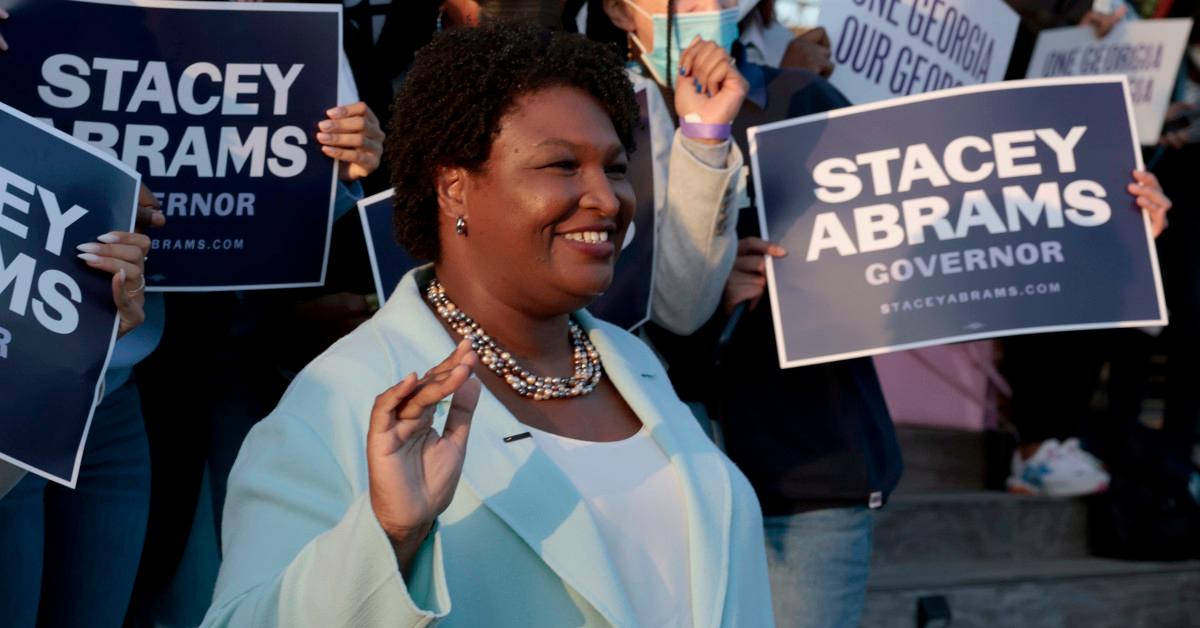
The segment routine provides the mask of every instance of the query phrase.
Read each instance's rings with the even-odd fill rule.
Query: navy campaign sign
[[[111,289],[112,275],[92,269],[76,257],[76,247],[110,231],[132,231],[140,182],[136,172],[95,149],[0,103],[0,236],[0,459],[73,488],[86,436],[116,335],[118,322]]]
[[[148,187],[160,198],[168,225],[155,231],[146,277],[151,290],[227,290],[322,285],[327,261],[337,164],[322,154],[313,135],[317,124],[336,103],[341,27],[340,6],[154,0],[46,0],[15,4],[3,31],[11,49],[0,56],[5,102],[103,150],[143,174]]]
[[[632,182],[637,200],[635,216],[628,229],[614,273],[614,279],[608,291],[587,308],[592,314],[631,331],[649,320],[655,256],[656,224],[652,149],[648,107],[644,89],[635,94],[642,113],[635,134],[636,149],[629,157],[628,177]],[[392,294],[403,275],[421,263],[396,242],[392,226],[394,190],[390,189],[359,201],[358,206],[373,272],[377,295],[382,304]]]
[[[840,110],[752,128],[748,131],[763,236],[784,245],[790,255],[768,261],[767,270],[780,365],[785,368],[957,341],[1048,331],[1165,324],[1165,305],[1149,223],[1126,189],[1133,169],[1141,167],[1127,85],[1123,77],[1030,80],[959,88]]]
[[[384,304],[394,291],[405,274],[422,263],[413,257],[397,243],[394,235],[392,218],[394,210],[393,198],[394,189],[390,188],[384,191],[360,200],[357,205],[363,228],[377,294],[380,304]]]

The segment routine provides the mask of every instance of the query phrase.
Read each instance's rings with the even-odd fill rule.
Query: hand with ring
[[[123,336],[145,321],[144,307],[146,282],[144,274],[144,262],[150,248],[150,238],[143,234],[117,231],[101,234],[96,241],[82,244],[77,247],[80,252],[77,256],[92,268],[112,274],[112,296],[118,310],[119,318],[118,338]]]

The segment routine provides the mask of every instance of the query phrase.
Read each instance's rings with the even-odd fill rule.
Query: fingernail
[[[694,80],[695,88],[695,92],[698,94],[702,92],[704,90],[699,82]]]
[[[328,131],[333,129],[335,125],[334,125],[333,121],[325,120],[320,122],[318,126],[321,130]]]
[[[120,241],[120,236],[115,233],[110,232],[101,235],[97,237],[98,241],[110,244],[117,243]]]
[[[323,152],[328,153],[330,154],[334,152],[335,148],[328,146],[322,146],[321,148]]]
[[[346,115],[346,109],[340,106],[327,110],[327,116],[335,118],[340,117]]]
[[[102,248],[100,244],[92,243],[85,243],[77,246],[77,250],[85,253],[92,254],[101,252]]]
[[[333,137],[330,133],[318,133],[316,136],[319,141],[323,142],[327,142],[332,141]]]
[[[126,283],[126,273],[122,267],[118,272],[119,281],[122,286]]]
[[[80,259],[88,263],[94,263],[100,261],[101,258],[99,256],[89,253],[81,253],[76,256]]]
[[[686,74],[686,70],[685,66],[680,65],[679,72],[680,76],[685,76]]]

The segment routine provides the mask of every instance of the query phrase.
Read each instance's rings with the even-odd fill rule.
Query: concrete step
[[[918,598],[930,596],[945,596],[953,615],[953,628],[994,627],[1108,627],[1133,628],[1150,627],[1193,628],[1200,625],[1200,560],[1175,563],[1133,562],[1091,558],[1051,560],[1001,560],[936,562],[884,565],[872,571],[862,626],[870,628],[911,628],[916,625]]]
[[[1087,510],[1083,500],[1036,497],[993,491],[977,491],[957,493],[897,495],[877,515],[873,541],[873,564],[879,566],[908,563],[984,560],[1030,560],[1086,557],[1088,553],[1086,540]]]
[[[983,490],[986,486],[986,436],[981,433],[963,431],[902,426],[897,428],[897,436],[904,461],[904,472],[896,491],[897,494],[940,493]]]

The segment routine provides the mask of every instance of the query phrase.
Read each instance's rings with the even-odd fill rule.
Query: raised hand
[[[675,102],[676,112],[680,120],[690,113],[697,113],[706,124],[730,124],[736,116],[748,92],[748,83],[736,69],[730,56],[723,48],[712,42],[696,37],[679,58],[680,76],[676,80]]]
[[[480,382],[471,377],[477,358],[465,339],[448,358],[419,378],[413,372],[377,397],[372,411],[366,449],[369,473],[371,505],[376,517],[391,541],[400,565],[406,569],[439,514],[450,504],[461,475],[472,417],[480,394]],[[453,398],[443,432],[439,435],[432,425],[434,410],[437,403],[453,393]]]

